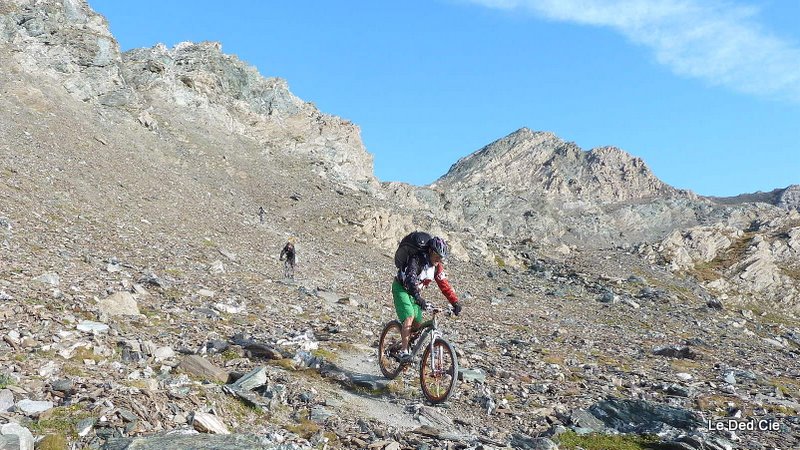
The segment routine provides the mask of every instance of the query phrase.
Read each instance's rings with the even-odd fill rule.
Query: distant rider
[[[283,248],[280,253],[279,260],[282,261],[286,260],[284,264],[285,276],[288,278],[293,278],[295,263],[296,265],[296,253],[294,243],[294,238],[290,238]]]
[[[459,315],[462,308],[457,296],[449,283],[445,274],[442,262],[449,252],[446,242],[441,237],[432,237],[426,245],[427,249],[420,250],[410,256],[405,266],[399,270],[392,284],[392,291],[396,313],[402,325],[401,329],[402,349],[400,356],[401,361],[407,361],[410,357],[408,346],[412,329],[416,329],[422,322],[422,310],[428,306],[421,294],[421,289],[427,286],[434,280],[442,293],[452,306],[454,315]]]

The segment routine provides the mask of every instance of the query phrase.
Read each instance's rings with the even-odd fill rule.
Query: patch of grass
[[[49,434],[36,444],[36,450],[67,450],[68,448],[67,440],[65,436],[61,434]]]
[[[305,439],[308,439],[318,432],[320,430],[320,426],[314,422],[308,419],[301,419],[298,423],[286,425],[285,428],[290,431]]]
[[[322,358],[328,361],[334,361],[336,358],[336,353],[328,349],[318,348],[310,353],[315,357]]]
[[[238,352],[234,350],[229,348],[229,349],[220,354],[221,359],[226,362],[231,360],[240,358],[242,357]]]
[[[345,342],[336,342],[331,344],[331,346],[336,348],[341,351],[346,352],[354,353],[359,351],[358,347],[355,345],[351,343]]]
[[[689,372],[697,369],[704,365],[700,361],[689,359],[679,358],[681,359],[670,358],[669,362],[671,367],[677,372]]]
[[[386,391],[391,394],[399,396],[402,396],[407,393],[407,388],[406,390],[402,378],[399,377],[386,384]]]
[[[793,398],[797,398],[800,394],[800,381],[793,379],[785,377],[777,377],[769,380],[769,384],[773,386],[778,390],[785,395]]]
[[[792,416],[796,415],[799,411],[797,411],[793,408],[788,407],[783,405],[776,405],[768,404],[763,407],[771,413],[784,415],[788,416]]]
[[[289,371],[293,371],[297,370],[292,359],[288,358],[282,358],[284,359],[274,360],[270,360],[270,364],[275,365]]]
[[[689,270],[690,274],[701,281],[708,282],[716,280],[722,277],[721,273],[743,259],[756,233],[754,232],[746,232],[740,237],[733,241],[731,245],[725,250],[721,252],[711,261],[697,264],[694,268]]]
[[[83,410],[79,404],[67,407],[57,407],[47,411],[37,420],[32,422],[28,427],[34,434],[42,435],[51,434],[66,436],[72,438],[77,438],[76,426],[79,421],[94,416],[90,412]]]
[[[742,306],[742,309],[749,309],[753,314],[755,320],[768,324],[777,324],[784,325],[789,327],[800,326],[800,320],[790,317],[787,312],[785,312],[779,308],[771,308],[766,305],[754,302],[750,302]]]
[[[787,267],[785,266],[780,268],[781,272],[785,275],[797,282],[800,282],[800,266],[796,267]]]
[[[222,406],[225,412],[239,422],[246,422],[253,416],[260,418],[269,417],[269,414],[265,410],[260,407],[243,403],[242,402],[230,397],[224,397]]]
[[[182,291],[176,288],[172,287],[166,289],[164,289],[163,292],[164,297],[168,300],[174,301],[178,301],[182,299],[183,295]]]
[[[82,377],[86,375],[86,373],[81,366],[76,365],[72,364],[66,364],[63,368],[64,374],[74,377]]]
[[[149,307],[140,307],[140,313],[146,317],[150,319],[157,318],[159,317],[159,310]]]
[[[709,411],[718,411],[727,409],[730,402],[738,406],[738,398],[724,395],[713,394],[706,396],[699,396],[695,399],[695,403],[700,410]]]
[[[99,362],[105,359],[103,356],[95,354],[91,348],[87,347],[78,347],[75,351],[74,356],[70,359],[79,361],[88,360],[92,360],[96,362]]]
[[[2,373],[0,373],[0,389],[4,389],[10,385],[12,385],[14,380],[13,379],[13,378],[6,374]]]
[[[546,354],[541,358],[543,362],[550,364],[555,364],[560,366],[564,366],[564,361],[563,357],[555,355]]]
[[[179,278],[183,277],[184,273],[181,269],[175,268],[166,268],[168,269],[164,269],[164,273],[174,277]]]
[[[565,450],[572,450],[580,448],[587,450],[634,450],[655,449],[659,440],[656,436],[623,434],[619,435],[610,435],[595,433],[580,435],[571,431],[558,435],[555,439],[560,449]]]

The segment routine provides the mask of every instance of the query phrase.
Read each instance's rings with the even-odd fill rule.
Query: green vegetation
[[[270,364],[275,365],[289,371],[293,371],[297,370],[292,359],[288,358],[282,358],[284,359],[274,360],[270,360]]]
[[[163,292],[164,297],[168,300],[173,301],[178,301],[182,299],[183,297],[182,291],[178,289],[173,287],[169,287],[171,288],[164,289]]]
[[[791,267],[787,267],[785,266],[780,268],[781,272],[785,275],[797,282],[800,282],[800,266]]]
[[[40,435],[53,434],[63,436],[68,436],[72,438],[77,438],[76,426],[79,421],[94,416],[89,412],[81,409],[80,404],[67,407],[57,407],[47,411],[46,417],[40,417],[40,419],[31,423],[28,428],[35,434]]]
[[[69,359],[80,361],[88,360],[92,360],[96,362],[99,362],[107,358],[100,355],[95,354],[91,348],[87,347],[78,347],[75,351],[74,356]]]
[[[708,282],[716,280],[721,277],[721,272],[728,269],[743,259],[755,235],[755,232],[747,232],[737,239],[725,250],[721,252],[712,261],[697,264],[694,268],[690,270],[690,274],[701,281]]]
[[[240,358],[241,356],[238,352],[232,349],[229,349],[220,354],[220,356],[224,362],[225,360],[226,362],[231,360]]]
[[[571,431],[558,435],[555,439],[561,450],[572,450],[580,448],[587,450],[636,450],[653,449],[657,448],[658,438],[654,436],[620,434],[622,435],[610,435],[595,433],[584,435],[579,435],[574,432]]]
[[[36,446],[36,450],[66,450],[69,448],[67,442],[66,437],[61,434],[49,434],[42,439]]]
[[[4,389],[10,385],[13,384],[13,379],[8,375],[4,373],[0,373],[0,389]]]
[[[305,439],[309,439],[320,430],[320,426],[314,422],[308,419],[301,419],[298,423],[294,424],[289,424],[285,426],[286,429],[292,432]]]
[[[739,398],[715,394],[713,395],[702,396],[695,398],[695,402],[698,408],[698,409],[706,411],[716,411],[728,409],[729,404],[738,405],[740,402]]]
[[[780,308],[774,308],[762,303],[751,302],[743,305],[742,309],[749,309],[755,317],[755,320],[759,321],[763,324],[777,324],[787,326],[789,327],[800,326],[800,321],[796,318],[790,317],[788,312]]]
[[[182,270],[177,268],[168,268],[164,270],[164,273],[177,278],[183,277],[184,274]]]
[[[318,348],[310,353],[315,357],[324,359],[328,361],[334,361],[337,354],[328,349]]]

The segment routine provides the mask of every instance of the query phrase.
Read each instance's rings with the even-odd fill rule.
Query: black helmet
[[[440,237],[437,236],[432,238],[428,241],[428,247],[439,255],[442,259],[446,258],[449,253],[449,249],[447,243]]]

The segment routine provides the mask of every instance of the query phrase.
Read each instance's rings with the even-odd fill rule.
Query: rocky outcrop
[[[374,176],[372,155],[367,153],[361,141],[359,128],[350,122],[321,112],[311,103],[305,102],[291,93],[285,80],[278,78],[264,78],[255,68],[244,63],[235,56],[224,54],[218,42],[189,43],[183,42],[170,49],[160,44],[148,49],[134,49],[123,54],[123,72],[125,80],[138,91],[150,106],[149,116],[168,118],[176,112],[198,116],[208,123],[225,131],[249,136],[263,144],[267,151],[288,152],[304,155],[315,161],[311,168],[317,173],[356,188],[377,189],[377,181]]]
[[[60,83],[71,94],[78,99],[110,106],[125,106],[136,102],[136,94],[126,83],[122,76],[120,67],[121,59],[118,43],[111,34],[106,20],[91,10],[85,0],[37,1],[9,0],[0,5],[0,44],[10,47],[22,70],[32,72],[45,72]]]
[[[800,185],[791,185],[781,192],[778,198],[777,205],[780,207],[787,209],[792,209],[800,211]]]
[[[709,226],[702,226],[674,232],[656,247],[656,252],[673,272],[689,273],[703,281],[710,290],[735,302],[745,303],[762,301],[796,308],[800,306],[800,220],[800,214],[793,211],[778,218],[753,223],[746,229],[729,226],[720,223]]]

